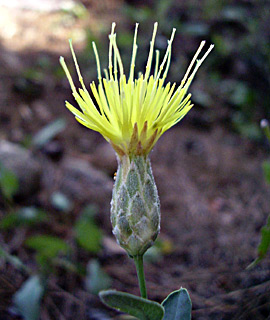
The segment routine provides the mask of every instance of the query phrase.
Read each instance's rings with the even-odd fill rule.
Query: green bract
[[[148,248],[152,245],[158,234],[160,229],[160,204],[157,190],[152,172],[149,158],[144,156],[136,156],[129,158],[128,156],[124,156],[119,160],[119,164],[111,203],[111,220],[113,228],[113,232],[118,242],[127,252],[131,257],[143,255]]]

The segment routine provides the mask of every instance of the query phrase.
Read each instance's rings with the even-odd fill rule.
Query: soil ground
[[[151,155],[153,169],[160,196],[162,212],[161,238],[168,248],[163,255],[145,265],[147,283],[150,299],[161,301],[172,291],[182,286],[188,289],[193,303],[193,319],[270,319],[270,259],[266,259],[251,271],[245,268],[256,258],[256,249],[260,239],[260,229],[265,224],[269,211],[269,189],[264,182],[261,165],[266,156],[262,146],[249,141],[232,132],[221,120],[207,128],[197,125],[195,119],[202,110],[192,110],[185,120],[165,134],[155,147]],[[68,126],[56,139],[63,149],[63,158],[56,163],[61,175],[63,159],[73,156],[79,159],[86,159],[113,180],[113,174],[116,169],[116,161],[105,171],[103,154],[95,152],[105,143],[99,135],[80,126],[64,108],[64,99],[72,99],[66,79],[52,72],[46,72],[36,86],[21,87],[22,73],[48,60],[48,70],[56,68],[59,55],[67,55],[67,38],[76,33],[78,49],[83,48],[86,35],[81,31],[85,23],[97,37],[109,28],[106,6],[117,6],[112,1],[89,11],[90,19],[86,22],[58,12],[39,13],[31,11],[24,11],[1,7],[1,22],[6,29],[1,28],[0,57],[1,74],[0,101],[1,126],[0,138],[22,144],[27,137],[36,133],[41,127],[60,116],[67,120]],[[97,298],[85,291],[81,278],[67,272],[51,276],[48,295],[44,298],[41,319],[96,319],[92,307],[103,309]],[[103,268],[113,278],[113,288],[138,294],[136,274],[132,261],[120,252],[98,255]],[[7,311],[13,294],[18,289],[25,277],[9,265],[2,265],[0,279],[1,311],[0,319],[18,319]],[[12,234],[2,234],[1,239],[27,264],[34,264],[21,242],[24,236],[19,229]],[[41,203],[46,207],[46,197],[50,190],[42,189],[30,199],[23,199],[24,204]],[[57,232],[67,235],[73,218]],[[108,222],[100,222],[107,236],[112,237]],[[54,224],[59,219],[52,215],[52,224],[48,226],[48,233],[55,232]],[[81,252],[82,261],[86,261],[91,257]],[[42,162],[50,167],[50,157]],[[2,207],[1,214],[6,214]]]

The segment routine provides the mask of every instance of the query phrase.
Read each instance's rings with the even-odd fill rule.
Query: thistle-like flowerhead
[[[192,107],[191,96],[188,92],[189,87],[198,69],[212,49],[212,44],[200,60],[197,59],[205,43],[204,40],[200,45],[191,62],[179,86],[169,83],[165,83],[170,64],[173,38],[176,30],[173,29],[163,60],[159,63],[159,51],[156,49],[154,73],[150,75],[152,67],[155,40],[158,24],[155,22],[152,38],[150,42],[150,49],[144,75],[140,74],[137,79],[134,79],[134,73],[137,48],[137,37],[138,25],[136,23],[130,67],[129,78],[125,75],[120,53],[116,42],[115,23],[113,23],[111,33],[109,37],[109,59],[108,70],[104,69],[104,77],[102,77],[98,52],[94,41],[93,46],[97,64],[98,86],[93,81],[90,85],[94,101],[85,87],[71,42],[70,43],[71,51],[82,88],[76,89],[63,57],[60,58],[60,62],[67,76],[75,99],[80,107],[81,111],[66,101],[66,106],[75,116],[78,122],[89,128],[98,132],[111,144],[119,156],[134,156],[147,155],[163,133],[182,119]]]

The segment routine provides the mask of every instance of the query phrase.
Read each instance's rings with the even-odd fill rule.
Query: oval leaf
[[[86,276],[85,283],[87,290],[92,293],[97,295],[101,290],[104,290],[109,288],[112,282],[110,278],[102,269],[100,265],[97,260],[93,260],[88,263]]]
[[[39,277],[37,276],[31,276],[28,280],[24,282],[20,289],[14,294],[13,299],[13,305],[12,309],[17,312],[26,320],[39,320],[40,306],[41,300],[44,293],[44,287]]]
[[[6,168],[0,163],[0,189],[4,197],[8,199],[12,199],[19,187],[19,181],[16,175],[10,170]]]
[[[258,255],[258,257],[246,268],[249,269],[250,269],[254,267],[263,259],[264,259],[269,249],[270,245],[270,217],[269,215],[267,223],[261,230],[261,241],[257,249]]]
[[[64,130],[66,126],[66,122],[64,119],[60,118],[50,123],[43,128],[39,131],[35,135],[33,138],[32,143],[35,147],[40,148],[42,148],[45,144],[51,140],[58,134]]]
[[[33,236],[28,238],[25,242],[28,247],[33,249],[37,251],[40,254],[47,258],[52,258],[56,257],[59,253],[66,253],[68,252],[70,248],[65,242],[65,241],[57,237],[44,235],[36,235],[38,236]]]
[[[86,221],[82,219],[80,219],[77,223],[76,221],[75,230],[75,235],[76,239],[82,248],[83,248],[93,253],[97,253],[99,252],[101,248],[102,234],[100,230],[97,225],[95,225],[94,221]]]
[[[73,207],[73,205],[69,198],[64,194],[61,192],[54,192],[51,196],[51,204],[52,204],[55,209],[56,207],[56,209],[64,212],[71,211]]]
[[[270,184],[270,161],[264,161],[262,165],[264,173],[265,179],[268,184]]]
[[[159,303],[152,301],[130,294],[113,290],[109,290],[105,291],[101,291],[99,294],[100,298],[104,304],[110,307],[136,317],[141,320],[159,320],[163,319],[164,311],[163,307]]]
[[[187,290],[183,288],[180,289],[169,294],[167,298],[162,302],[162,306],[163,306],[165,310],[165,314],[163,320],[190,320],[191,318],[191,310],[192,306],[190,298]]]

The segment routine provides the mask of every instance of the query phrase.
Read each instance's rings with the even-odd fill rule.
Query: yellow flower
[[[196,60],[206,41],[203,41],[194,56],[179,87],[170,83],[164,84],[170,66],[172,45],[175,29],[172,32],[163,60],[159,65],[159,50],[156,51],[154,74],[150,75],[154,51],[154,45],[158,23],[155,23],[145,72],[134,79],[135,60],[137,51],[137,37],[138,25],[136,23],[129,76],[127,80],[116,40],[115,25],[113,22],[109,41],[109,59],[108,70],[104,70],[105,77],[102,78],[99,58],[96,46],[93,41],[93,47],[97,63],[98,85],[93,82],[89,85],[95,100],[94,102],[84,84],[71,41],[70,45],[77,72],[82,88],[76,89],[63,57],[60,57],[60,62],[67,76],[75,99],[80,107],[81,111],[76,108],[66,101],[66,106],[75,116],[78,122],[89,128],[98,132],[111,144],[120,157],[126,155],[147,155],[163,133],[182,119],[193,106],[190,100],[191,94],[187,94],[188,89],[198,69],[212,49],[212,44],[201,59]]]

